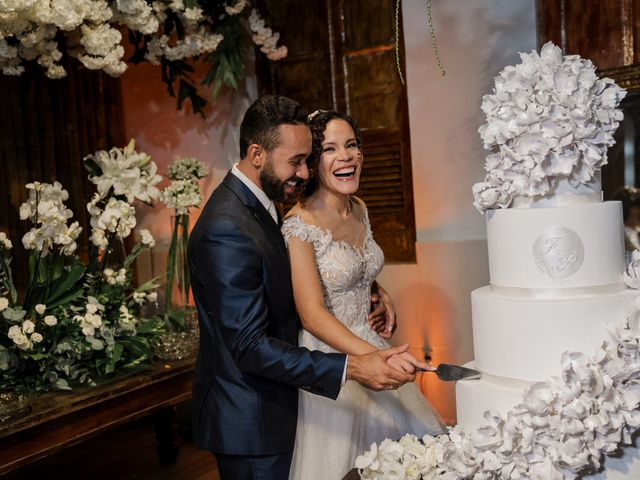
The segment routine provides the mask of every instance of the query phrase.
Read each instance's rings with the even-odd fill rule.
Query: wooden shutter
[[[363,132],[365,158],[359,194],[367,203],[375,238],[383,249],[387,262],[415,262],[415,230],[408,113],[406,87],[401,84],[396,68],[394,45],[395,2],[391,0],[330,0],[311,2],[300,0],[271,0],[263,3],[272,27],[281,33],[282,42],[290,49],[287,58],[271,64],[258,60],[258,81],[261,94],[273,93],[288,96],[298,101],[311,111],[317,108],[345,111],[356,119]],[[404,59],[404,49],[401,41],[401,55]]]

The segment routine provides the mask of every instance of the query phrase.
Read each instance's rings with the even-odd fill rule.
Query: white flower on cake
[[[483,426],[472,432],[466,432],[459,426],[450,429],[449,433],[432,439],[422,439],[429,446],[427,456],[436,455],[437,462],[429,461],[429,475],[415,478],[437,478],[451,480],[463,478],[486,479],[513,479],[562,480],[574,478],[587,467],[600,469],[603,454],[613,454],[623,445],[632,444],[632,435],[640,426],[640,391],[637,386],[640,375],[640,297],[637,298],[635,311],[622,321],[608,323],[606,328],[612,339],[604,342],[591,357],[581,353],[567,352],[562,356],[560,376],[534,384],[524,393],[522,402],[504,415],[491,411],[485,412]],[[409,469],[400,470],[398,466],[413,461],[415,441],[411,441],[409,448],[387,439],[357,458],[356,465],[364,479],[413,478],[406,475]]]
[[[485,181],[474,185],[473,190],[476,208],[482,212],[489,209],[509,207],[515,197],[540,197],[554,191],[559,181],[566,180],[574,187],[588,183],[606,162],[606,151],[614,142],[613,135],[623,115],[617,107],[626,93],[609,78],[598,79],[591,61],[572,55],[563,56],[559,48],[549,42],[543,46],[540,53],[520,54],[523,63],[506,67],[496,78],[493,93],[483,96],[482,109],[488,121],[478,129],[485,147],[493,152],[486,157],[485,168],[487,172]]]
[[[628,287],[636,289],[640,289],[640,250],[635,249],[631,255],[631,260],[626,270],[623,275],[624,282]]]

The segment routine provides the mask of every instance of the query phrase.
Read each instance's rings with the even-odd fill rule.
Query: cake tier
[[[550,208],[510,209],[493,210],[487,213],[487,236],[491,285],[498,291],[511,295],[558,296],[559,290],[576,291],[593,286],[606,287],[611,291],[622,288],[622,273],[624,269],[624,247],[621,202],[600,202]],[[532,293],[525,289],[536,289]]]
[[[480,379],[459,381],[456,384],[456,402],[457,424],[463,427],[466,431],[470,432],[484,425],[484,413],[490,409],[504,415],[511,409],[522,402],[524,392],[533,382],[513,380],[483,374]],[[467,367],[477,369],[475,362],[470,362]],[[556,366],[556,375],[559,371],[560,366],[559,361]]]
[[[489,287],[483,287],[472,292],[472,316],[475,364],[482,372],[497,376],[524,380],[537,381],[557,374],[562,354],[566,351],[576,351],[591,354],[604,340],[609,339],[605,326],[607,322],[625,318],[633,309],[633,301],[639,292],[632,290],[624,290],[616,293],[555,298],[523,298],[497,294]]]
[[[526,382],[512,381],[508,379],[483,375],[482,379],[461,381],[456,383],[456,407],[458,424],[467,432],[472,432],[485,424],[484,417],[484,412],[488,410],[496,411],[503,416],[514,407],[522,402],[523,393],[532,383]],[[604,470],[594,474],[581,476],[581,480],[636,480],[640,478],[640,450],[638,450],[638,439],[636,438],[635,446],[625,448],[614,457],[605,457]],[[556,367],[556,375],[560,371],[560,366],[559,362]],[[466,366],[475,368],[473,362]]]

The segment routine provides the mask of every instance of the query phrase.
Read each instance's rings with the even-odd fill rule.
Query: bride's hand
[[[424,370],[428,370],[430,369],[429,365],[424,362],[420,362],[412,355],[407,352],[402,353],[394,355],[386,361],[393,367],[411,374],[415,373],[417,367]]]

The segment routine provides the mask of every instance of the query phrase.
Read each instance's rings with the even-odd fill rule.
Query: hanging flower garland
[[[245,76],[244,66],[246,56],[253,41],[270,60],[279,60],[287,55],[286,46],[278,46],[279,35],[268,28],[256,9],[251,9],[248,0],[48,0],[0,0],[0,72],[6,75],[20,76],[24,71],[27,63],[37,63],[49,78],[56,79],[65,77],[67,73],[62,61],[64,54],[76,59],[90,70],[102,70],[114,77],[122,75],[126,69],[122,39],[124,28],[128,29],[129,40],[134,46],[134,54],[129,60],[134,63],[145,61],[162,66],[162,79],[167,85],[169,94],[176,97],[179,109],[186,98],[191,101],[193,112],[202,113],[207,101],[199,95],[192,75],[194,68],[185,60],[198,58],[210,66],[201,83],[213,87],[212,96],[216,96],[223,85],[236,89]]]

